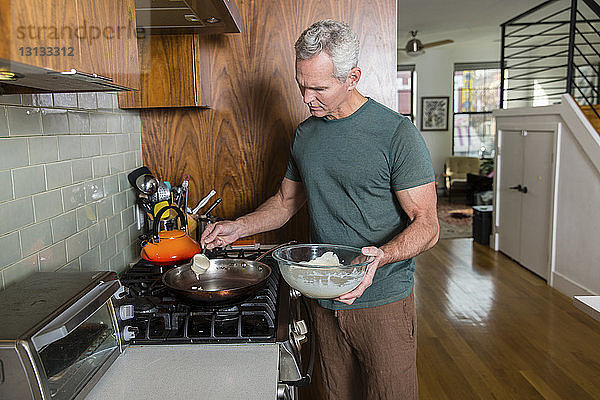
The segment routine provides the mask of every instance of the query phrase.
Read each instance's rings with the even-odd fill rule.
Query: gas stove
[[[163,283],[161,279],[162,275],[169,267],[154,265],[142,259],[120,276],[121,283],[130,291],[120,306],[126,306],[127,312],[132,317],[127,322],[128,327],[126,335],[131,344],[223,343],[264,342],[275,342],[277,332],[280,277],[277,262],[270,257],[261,260],[272,268],[272,273],[263,288],[248,298],[240,302],[221,306],[211,306],[189,303],[174,296]],[[252,260],[258,257],[262,252],[256,249],[227,250],[219,249],[207,253],[208,258],[242,258]]]
[[[207,306],[176,297],[162,282],[162,276],[170,267],[154,265],[145,261],[139,261],[122,274],[119,279],[128,292],[116,305],[119,329],[126,345],[123,353],[88,396],[88,400],[99,400],[107,398],[126,398],[134,400],[154,398],[238,398],[262,400],[267,399],[297,399],[297,387],[310,384],[315,354],[315,343],[311,335],[309,309],[304,306],[304,317],[301,313],[301,299],[280,276],[277,262],[268,256],[260,260],[271,267],[272,272],[263,287],[241,302],[219,306]],[[221,249],[207,252],[210,259],[233,258],[254,260],[272,245],[250,249]],[[308,362],[302,358],[301,349],[308,336],[310,344],[310,355]],[[169,382],[162,386],[156,382]]]

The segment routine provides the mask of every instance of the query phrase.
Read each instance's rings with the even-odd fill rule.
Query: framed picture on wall
[[[443,131],[448,130],[449,97],[421,97],[421,131]]]

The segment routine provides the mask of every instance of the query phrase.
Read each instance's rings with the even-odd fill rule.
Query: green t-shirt
[[[383,245],[405,229],[410,221],[398,202],[395,192],[432,182],[435,178],[430,156],[422,137],[410,120],[369,98],[360,108],[348,117],[331,120],[311,116],[298,126],[292,146],[286,176],[290,180],[303,182],[307,194],[310,217],[310,238],[313,243],[341,244],[358,247]],[[389,303],[408,297],[413,287],[414,260],[409,259],[379,267],[372,284],[351,306],[332,300],[318,300],[323,307],[331,309],[346,309],[372,307]]]

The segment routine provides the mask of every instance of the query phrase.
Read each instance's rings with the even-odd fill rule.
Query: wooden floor
[[[417,258],[415,295],[418,315],[418,367],[420,400],[511,399],[544,399],[569,400],[600,399],[600,324],[573,306],[571,299],[546,285],[544,281],[506,257],[468,239],[446,239],[439,242],[433,249]]]

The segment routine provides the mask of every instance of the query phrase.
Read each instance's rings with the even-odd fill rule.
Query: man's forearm
[[[384,257],[383,262],[379,264],[382,265],[411,258],[416,256],[432,247],[437,242],[439,235],[439,227],[437,217],[433,218],[424,218],[415,218],[407,228],[387,243],[379,247],[384,251]]]
[[[242,238],[244,237],[280,228],[302,207],[305,201],[284,201],[279,192],[268,199],[254,211],[234,220],[243,226]]]

